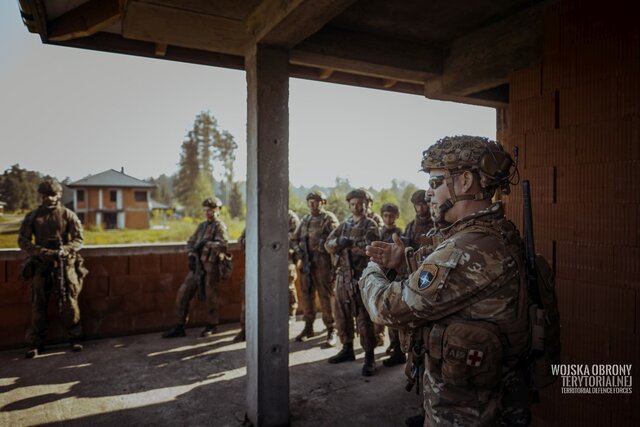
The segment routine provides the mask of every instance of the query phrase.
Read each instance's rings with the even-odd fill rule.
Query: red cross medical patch
[[[477,367],[481,365],[483,358],[483,352],[479,350],[472,349],[468,351],[467,357],[466,364],[473,367]]]

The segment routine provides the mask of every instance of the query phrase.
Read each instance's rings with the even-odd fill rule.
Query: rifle
[[[309,250],[309,240],[308,235],[305,235],[302,247],[302,271],[305,276],[305,279],[308,292],[311,293],[312,286],[311,265]]]
[[[61,237],[57,239],[49,239],[46,248],[56,251],[56,255],[54,267],[52,273],[54,277],[56,293],[58,297],[58,306],[60,314],[63,314],[63,309],[67,299],[68,291],[65,279],[65,261],[61,249],[63,245]]]

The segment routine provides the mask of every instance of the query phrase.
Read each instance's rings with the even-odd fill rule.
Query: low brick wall
[[[145,245],[90,246],[81,250],[90,274],[85,280],[80,299],[83,329],[86,338],[97,338],[157,331],[167,328],[175,323],[175,295],[187,273],[186,245],[182,244],[155,244]],[[31,315],[30,294],[30,285],[18,278],[19,267],[26,254],[18,250],[0,250],[0,349],[13,348],[23,346]],[[237,243],[231,243],[230,248],[234,258],[234,269],[232,277],[220,283],[220,322],[234,322],[239,320],[241,299],[241,288],[244,284],[244,257]],[[52,296],[49,308],[49,322],[48,342],[59,342],[65,340],[66,334],[58,312],[56,298]],[[190,315],[189,325],[202,325],[206,323],[206,304],[194,298]]]

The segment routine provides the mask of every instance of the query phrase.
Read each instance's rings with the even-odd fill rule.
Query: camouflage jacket
[[[380,266],[371,262],[364,271],[360,283],[363,301],[374,322],[394,326],[439,323],[446,324],[453,319],[474,320],[487,320],[499,326],[508,325],[517,319],[520,278],[519,262],[513,256],[522,258],[522,242],[514,225],[504,217],[501,203],[495,203],[489,207],[460,220],[442,231],[444,240],[407,279],[396,282],[389,282]]]
[[[226,225],[221,220],[215,219],[214,220],[201,222],[194,233],[189,239],[187,243],[187,248],[188,252],[198,253],[202,262],[207,263],[211,263],[220,252],[227,252],[228,234]]]
[[[431,239],[427,237],[428,232],[433,228],[433,222],[430,217],[423,218],[417,217],[407,225],[404,232],[404,236],[409,245],[416,251],[421,247],[426,245],[430,245],[433,243]]]
[[[296,249],[299,252],[304,250],[305,241],[307,241],[309,246],[309,255],[312,260],[316,256],[327,253],[323,246],[331,232],[338,227],[339,222],[333,213],[322,209],[318,215],[307,214],[303,218],[300,225],[295,233],[294,238]]]
[[[379,228],[385,227],[384,226],[384,222],[381,216],[373,211],[369,210],[366,214],[366,217],[373,220]]]
[[[368,259],[365,252],[365,247],[374,241],[380,240],[379,228],[374,221],[366,217],[362,217],[358,222],[354,221],[353,216],[349,218],[332,231],[325,243],[325,248],[330,254],[335,255],[336,273],[358,279],[366,266]],[[339,244],[340,237],[351,239],[352,244],[349,248],[340,249]]]
[[[41,206],[26,215],[20,227],[18,241],[19,247],[33,257],[46,255],[47,250],[62,248],[68,255],[72,256],[80,250],[83,244],[83,228],[81,223],[76,214],[72,211],[60,205],[52,209]]]
[[[403,235],[402,231],[399,227],[395,226],[391,228],[386,228],[386,226],[382,226],[380,230],[381,234],[381,240],[387,243],[392,243],[393,239],[392,238],[393,234],[398,234],[399,237],[403,237]]]

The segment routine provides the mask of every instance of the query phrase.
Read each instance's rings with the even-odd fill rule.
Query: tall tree
[[[239,187],[239,183],[234,182],[231,188],[229,196],[229,200],[228,204],[231,217],[235,218],[239,218],[243,217],[244,213],[244,205],[242,195]]]
[[[237,146],[232,135],[225,130],[219,131],[217,120],[208,112],[201,112],[196,117],[192,128],[182,145],[179,167],[174,186],[175,194],[178,199],[185,207],[187,214],[192,215],[198,214],[200,210],[200,203],[204,198],[213,196],[215,192],[214,165],[219,163],[222,169],[223,183],[221,187],[223,201],[228,203],[233,179],[233,163],[235,159],[234,152]]]
[[[37,191],[38,184],[43,178],[39,172],[30,171],[20,167],[18,163],[5,170],[0,177],[0,199],[6,203],[6,210],[9,211],[34,209],[39,203],[39,199]],[[49,176],[45,176],[44,178],[51,178]]]

